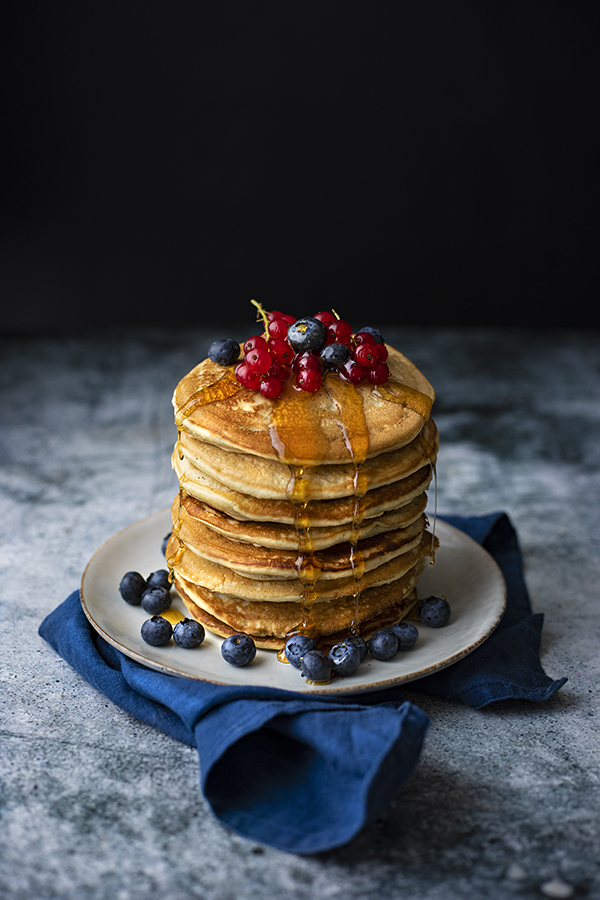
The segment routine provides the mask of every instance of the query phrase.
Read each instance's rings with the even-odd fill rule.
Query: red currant
[[[320,387],[322,383],[322,376],[320,371],[314,368],[301,368],[298,372],[296,378],[296,386],[307,392],[316,392]]]
[[[243,362],[236,365],[235,372],[236,379],[242,386],[254,391],[259,390],[261,379],[259,374],[252,371],[245,362]]]
[[[327,327],[328,335],[329,342],[343,343],[348,344],[352,336],[352,329],[349,323],[341,319],[335,321]]]
[[[287,336],[287,331],[289,326],[286,320],[282,318],[278,318],[269,322],[268,329],[268,333],[272,338],[285,339]]]
[[[250,369],[260,375],[264,374],[268,371],[272,364],[272,360],[270,354],[266,348],[258,347],[246,352],[244,359],[244,361]]]
[[[373,342],[366,342],[365,342],[357,346],[353,353],[354,360],[364,367],[369,369],[378,364],[378,354],[377,345]]]
[[[370,383],[375,384],[381,384],[387,381],[389,377],[389,368],[385,362],[379,362],[374,367],[367,369],[367,377]]]
[[[324,311],[316,314],[316,315],[312,317],[322,322],[326,327],[332,324],[336,321],[335,315],[329,311]]]
[[[287,378],[289,374],[289,369],[286,368],[278,362],[273,362],[265,377],[268,376],[274,376],[283,382]]]
[[[283,388],[283,384],[281,380],[274,375],[267,374],[262,376],[259,389],[261,394],[268,399],[274,399],[279,396]]]
[[[245,354],[252,350],[260,348],[260,349],[267,350],[268,348],[266,339],[261,335],[255,335],[250,338],[244,343],[243,347]]]
[[[357,345],[364,343],[375,343],[375,338],[368,332],[359,332],[354,336],[354,340]]]
[[[298,354],[294,359],[292,365],[293,371],[297,373],[302,369],[309,368],[315,369],[321,371],[322,367],[322,363],[319,355],[307,352],[306,353]]]
[[[270,322],[276,319],[282,319],[287,322],[288,326],[292,324],[296,321],[296,318],[288,314],[286,314],[278,310],[275,310],[267,313],[267,320]]]
[[[384,343],[378,343],[376,344],[378,351],[378,362],[385,362],[388,358],[388,351]]]
[[[364,381],[366,374],[366,369],[354,360],[350,358],[339,370],[339,374],[344,378],[354,384],[359,384]]]
[[[273,360],[285,366],[291,366],[294,356],[294,352],[290,344],[286,341],[282,339],[274,337],[269,341],[268,348],[271,356]]]

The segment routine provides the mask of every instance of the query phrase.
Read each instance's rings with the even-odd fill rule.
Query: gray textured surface
[[[300,858],[236,837],[213,819],[199,791],[197,753],[127,716],[88,685],[36,635],[40,619],[78,585],[84,565],[100,544],[123,526],[169,504],[176,486],[168,461],[174,436],[170,399],[173,384],[202,356],[212,335],[202,333],[4,342],[0,379],[2,676],[0,897],[130,900],[161,891],[172,900],[280,897],[362,898],[599,897],[600,783],[598,608],[600,497],[600,334],[592,332],[429,331],[412,329],[394,336],[392,341],[421,367],[439,391],[435,411],[443,442],[439,462],[439,510],[445,512],[508,511],[519,531],[534,610],[547,614],[541,657],[550,676],[569,675],[568,684],[546,704],[506,702],[479,712],[406,689],[405,693],[431,716],[432,724],[418,770],[378,821],[347,847],[313,858]]]

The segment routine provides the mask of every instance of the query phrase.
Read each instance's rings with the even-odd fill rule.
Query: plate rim
[[[416,673],[407,673],[379,680],[373,683],[351,684],[340,678],[324,686],[308,685],[302,680],[297,689],[257,684],[250,679],[246,687],[263,687],[286,694],[300,694],[307,696],[374,693],[401,684],[407,684],[449,667],[472,653],[491,636],[498,626],[505,612],[507,603],[507,588],[503,574],[497,562],[483,546],[465,532],[444,520],[443,514],[438,514],[436,524],[459,535],[460,539],[469,542],[485,555],[487,564],[494,568],[502,586],[503,596],[493,621],[486,631],[472,643],[438,663],[432,663]],[[86,618],[97,633],[112,646],[139,664],[156,671],[181,678],[229,687],[237,687],[237,683],[187,672],[175,666],[156,661],[125,645],[107,631],[94,617],[88,606],[84,589],[86,578],[91,566],[110,544],[117,541],[126,533],[150,521],[164,516],[169,513],[169,506],[132,522],[120,529],[104,541],[90,558],[83,571],[80,586],[80,602]]]

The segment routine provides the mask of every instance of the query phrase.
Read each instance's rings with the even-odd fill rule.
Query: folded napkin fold
[[[395,689],[360,696],[360,703],[337,697],[322,697],[252,686],[225,686],[167,675],[144,667],[112,647],[95,632],[82,611],[78,590],[74,592],[40,624],[39,634],[92,685],[133,716],[198,749],[202,789],[215,815],[238,833],[284,850],[303,854],[316,853],[345,844],[380,813],[411,774],[419,758],[430,719]],[[538,656],[543,615],[532,615],[516,534],[506,515],[499,513],[481,517],[443,517],[478,541],[493,555],[507,580],[508,602],[506,613],[493,636],[469,656],[450,667],[411,684],[412,688],[434,693],[479,708],[494,701],[511,698],[541,700],[550,697],[567,679],[553,681],[544,673]]]

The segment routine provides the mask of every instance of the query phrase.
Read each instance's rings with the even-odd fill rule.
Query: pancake
[[[279,523],[293,525],[297,520],[294,503],[289,498],[281,500],[254,497],[233,490],[189,465],[183,467],[175,451],[172,460],[173,467],[178,476],[182,495],[195,498],[236,519]],[[410,476],[367,492],[360,502],[363,518],[373,518],[409,502],[420,492],[427,489],[432,476],[431,465],[427,463]],[[326,527],[337,524],[351,523],[357,514],[354,493],[347,497],[308,501],[304,511],[312,527]]]
[[[191,519],[183,510],[178,523],[177,536],[181,544],[187,547],[195,547],[194,551],[205,560],[227,566],[242,576],[257,579],[297,579],[302,572],[305,557],[300,551],[260,546],[249,542],[235,541],[209,528],[198,520]],[[410,550],[420,542],[425,525],[425,516],[421,515],[409,525],[380,533],[351,544],[348,540],[315,552],[311,534],[309,553],[310,565],[318,570],[320,579],[341,578],[352,575],[352,556],[360,553],[361,565],[365,573]]]
[[[305,542],[298,528],[291,524],[236,519],[193,497],[180,495],[174,499],[173,512],[174,527],[178,527],[180,517],[186,521],[188,529],[193,529],[193,519],[197,520],[220,534],[238,541],[251,543],[259,546],[298,551],[302,549]],[[410,525],[424,512],[427,501],[425,489],[429,482],[428,477],[422,489],[402,505],[369,518],[363,515],[362,519],[354,524],[351,517],[340,525],[314,526],[309,504],[302,512],[310,524],[310,546],[314,551],[352,540],[359,541],[377,534]],[[201,535],[198,531],[187,540],[197,547]],[[181,533],[182,538],[186,540],[185,534]]]
[[[267,459],[236,451],[232,452],[193,437],[185,431],[181,433],[174,452],[174,464],[179,476],[187,480],[195,480],[195,470],[211,477],[232,490],[259,498],[288,500],[293,490],[293,480],[299,473],[290,470],[290,466],[272,459]],[[437,429],[431,418],[424,425],[421,431],[408,445],[367,459],[360,465],[360,477],[364,489],[369,490],[386,485],[406,477],[423,466],[425,460],[434,460],[437,453],[438,443]],[[343,464],[315,465],[303,473],[302,500],[331,499],[353,495],[355,491],[356,468],[355,461]]]
[[[406,445],[418,435],[429,416],[435,393],[431,385],[413,363],[392,347],[387,347],[391,379],[383,385],[363,384],[356,386],[342,380],[336,375],[327,375],[320,390],[313,393],[298,391],[289,383],[275,401],[237,385],[232,369],[225,369],[207,358],[179,381],[173,396],[176,424],[197,438],[230,451],[243,451],[259,457],[312,466],[322,463],[339,463],[354,459],[363,460]],[[394,415],[389,415],[392,404],[395,408]]]
[[[284,646],[288,634],[306,630],[307,610],[298,603],[272,603],[267,606],[239,599],[221,597],[176,575],[175,586],[190,614],[211,631],[223,637],[238,633],[250,634],[258,646],[268,649],[281,650]],[[414,586],[422,572],[425,561],[421,561],[400,579],[387,585],[362,591],[357,599],[351,595],[343,597],[334,603],[325,603],[313,606],[310,612],[311,631],[318,636],[319,647],[330,646],[348,634],[348,621],[366,640],[377,630],[395,623],[409,614],[417,601]]]
[[[173,559],[172,568],[186,580],[215,592],[238,598],[265,603],[278,602],[300,602],[307,592],[307,584],[298,578],[258,579],[242,576],[230,567],[209,561],[200,555],[196,549],[185,545],[174,534],[170,537],[167,547],[167,560]],[[409,550],[376,567],[365,571],[360,581],[361,591],[399,579],[422,558],[430,555],[435,544],[431,533],[425,530],[416,545]],[[355,591],[357,582],[350,570],[346,570],[337,578],[317,578],[310,588],[318,602],[338,599]]]

